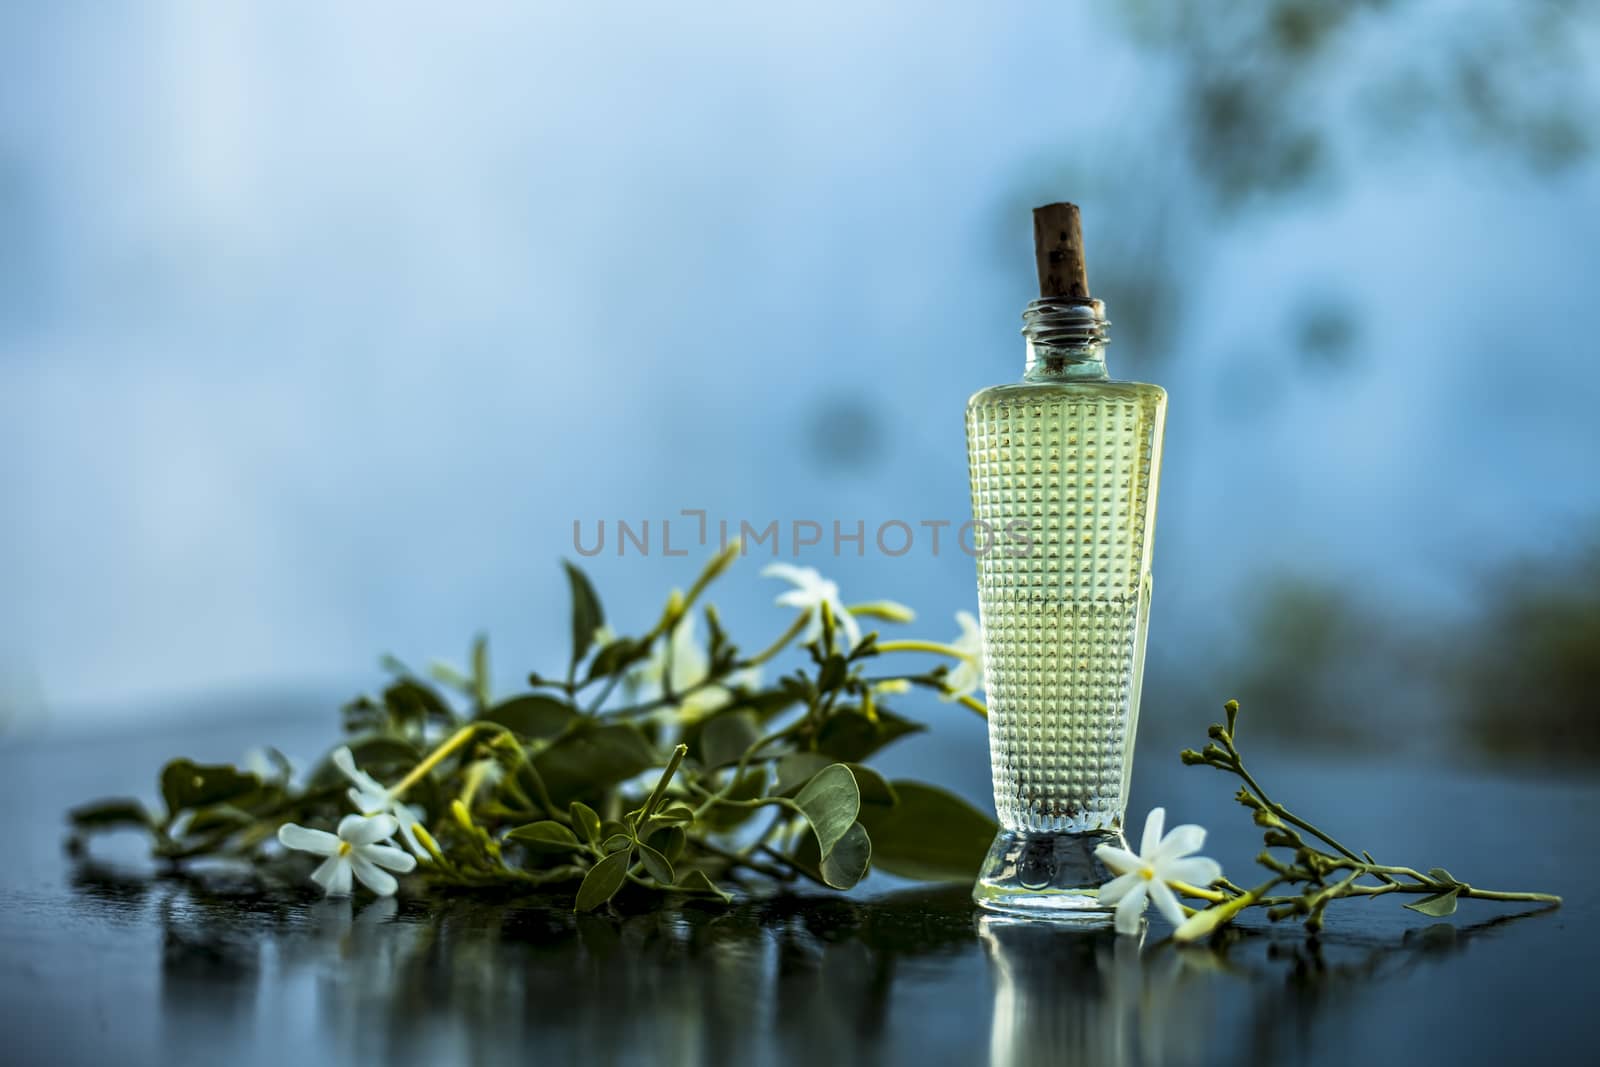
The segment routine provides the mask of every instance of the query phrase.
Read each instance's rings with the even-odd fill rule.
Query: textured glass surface
[[[1010,830],[1079,832],[1121,825],[1137,719],[1150,586],[1150,555],[1166,394],[1152,385],[1092,380],[1022,383],[988,389],[971,398],[967,426],[974,516],[1004,534],[978,561],[980,602],[985,638],[991,756],[996,808],[1001,825]]]

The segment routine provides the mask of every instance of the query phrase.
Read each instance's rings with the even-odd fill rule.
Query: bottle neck
[[[1105,346],[1108,342],[1109,321],[1105,318],[1103,301],[1091,298],[1051,297],[1032,301],[1023,312],[1024,325],[1022,332],[1026,340],[1026,358],[1024,381],[1106,379]]]

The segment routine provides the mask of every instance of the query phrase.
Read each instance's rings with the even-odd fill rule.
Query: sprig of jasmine
[[[266,877],[287,862],[275,844],[324,856],[314,880],[328,892],[348,892],[353,877],[380,894],[395,889],[383,866],[405,873],[406,862],[372,832],[398,833],[420,863],[412,877],[421,883],[459,889],[567,888],[579,910],[602,907],[620,896],[671,892],[721,897],[748,879],[808,880],[839,890],[853,886],[874,866],[911,877],[970,879],[995,832],[992,820],[950,794],[923,783],[887,781],[865,763],[886,747],[925,728],[889,706],[918,686],[983,711],[976,625],[967,615],[955,643],[881,642],[864,620],[905,626],[915,618],[909,607],[885,599],[846,604],[836,584],[810,568],[784,567],[770,575],[790,583],[777,602],[796,613],[777,636],[745,654],[727,631],[707,592],[742,554],[735,543],[712,558],[686,592],[673,591],[650,627],[635,635],[614,630],[587,575],[568,563],[572,643],[560,672],[530,674],[526,690],[499,697],[491,684],[487,639],[474,641],[467,670],[437,664],[426,676],[386,658],[392,682],[377,695],[357,698],[342,710],[345,736],[300,784],[271,767],[253,771],[176,759],[162,771],[162,814],[131,800],[102,801],[72,812],[76,839],[99,830],[136,826],[151,835],[154,855],[172,865],[217,860],[252,862]],[[871,673],[887,652],[927,652],[948,660],[924,672]]]
[[[1248,908],[1262,907],[1273,922],[1299,918],[1310,933],[1322,929],[1327,908],[1337,900],[1398,894],[1423,898],[1403,906],[1431,918],[1452,915],[1460,899],[1560,905],[1561,897],[1544,893],[1482,889],[1459,879],[1442,867],[1431,867],[1425,873],[1413,867],[1378,863],[1369,851],[1356,851],[1272,797],[1247,767],[1237,745],[1238,701],[1225,704],[1225,722],[1210,725],[1207,745],[1199,751],[1187,749],[1179,754],[1184,765],[1205,766],[1232,775],[1242,781],[1234,799],[1251,812],[1254,823],[1262,828],[1264,849],[1255,859],[1269,877],[1248,890],[1218,877],[1215,887],[1174,885],[1176,891],[1211,905],[1200,910],[1185,909],[1186,916],[1173,933],[1177,941],[1192,941],[1219,929]],[[1298,893],[1272,892],[1285,886],[1300,888]]]

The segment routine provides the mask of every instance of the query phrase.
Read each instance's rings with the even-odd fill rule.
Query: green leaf
[[[658,765],[657,757],[650,743],[637,727],[629,724],[598,725],[586,718],[533,758],[533,764],[556,804],[570,803],[573,799],[597,797],[612,787]]]
[[[835,889],[851,889],[865,877],[869,869],[873,851],[871,838],[863,826],[858,821],[851,826],[820,865],[820,872],[824,882]]]
[[[573,831],[554,820],[545,820],[519,826],[506,833],[507,841],[516,841],[538,852],[574,851],[582,847]]]
[[[710,769],[736,764],[748,749],[760,740],[761,736],[755,714],[745,712],[732,712],[714,717],[704,723],[699,736],[699,759],[703,767]]]
[[[795,797],[792,804],[803,814],[815,833],[821,857],[825,861],[835,846],[845,835],[856,820],[861,807],[859,788],[851,771],[841,763],[820,770]]]
[[[839,762],[850,763],[861,762],[874,753],[903,736],[927,729],[922,724],[912,721],[880,707],[872,719],[851,706],[839,710],[825,720],[818,734],[816,747],[817,751]]]
[[[647,871],[651,877],[666,885],[676,884],[677,877],[671,864],[667,857],[648,844],[640,843],[638,847],[639,855]]]
[[[479,635],[474,641],[472,649],[472,688],[474,699],[480,708],[487,707],[491,699],[491,686],[487,636]]]
[[[168,763],[161,773],[161,791],[170,817],[180,811],[208,806],[245,797],[261,789],[261,782],[255,775],[243,773],[228,765],[199,765],[187,759],[177,759]]]
[[[420,726],[429,721],[452,723],[455,717],[449,705],[436,690],[417,679],[408,677],[391,684],[383,693],[384,704],[393,722],[402,727]]]
[[[590,664],[587,678],[591,680],[615,674],[646,658],[650,651],[649,645],[627,638],[620,638],[600,648],[596,653]]]
[[[1433,867],[1428,870],[1428,876],[1435,881],[1454,887],[1462,884],[1456,879],[1446,870],[1441,867]]]
[[[596,631],[604,624],[604,615],[598,596],[588,578],[580,568],[568,561],[563,561],[571,592],[572,656],[571,662],[575,665],[581,661],[593,642]]]
[[[968,881],[975,877],[998,830],[995,821],[960,798],[934,786],[898,779],[893,785],[899,801],[892,806],[866,805],[859,814],[873,841],[873,862],[878,869],[904,877],[927,881]]]
[[[678,889],[686,892],[713,895],[719,898],[725,903],[730,903],[733,899],[731,895],[720,888],[702,870],[694,869],[685,873],[677,885]]]
[[[1455,912],[1460,889],[1458,885],[1445,892],[1433,895],[1412,903],[1405,904],[1404,908],[1432,917],[1445,917]]]
[[[134,826],[146,828],[152,825],[153,821],[143,804],[136,800],[118,798],[91,803],[71,809],[68,816],[73,825],[82,828],[102,829],[123,826]]]
[[[819,859],[816,841],[809,835],[802,837],[796,846],[792,860],[812,879],[836,889],[849,889],[861,881],[868,871],[872,858],[872,840],[859,822],[852,825],[839,841],[826,859]]]
[[[654,817],[657,822],[670,824],[692,822],[695,818],[694,809],[685,804],[677,803],[666,806],[656,813]]]
[[[255,821],[251,814],[232,804],[221,804],[196,810],[184,828],[184,834],[199,835],[222,829],[236,829],[250,824]]]
[[[865,765],[857,763],[847,764],[856,780],[863,805],[894,805],[898,799],[895,789],[879,772]]]
[[[833,690],[843,683],[848,674],[848,665],[845,657],[836,652],[827,656],[823,662],[817,683],[819,690],[826,692]]]
[[[579,711],[568,702],[540,694],[524,694],[501,702],[480,713],[479,719],[501,725],[522,736],[538,739],[556,738],[581,717]]]
[[[763,690],[736,698],[734,702],[737,706],[751,710],[764,722],[802,699],[786,683],[780,683],[780,688]]]
[[[341,710],[345,732],[353,734],[377,731],[385,727],[387,719],[387,711],[369,697],[362,695],[348,702]]]
[[[776,769],[777,782],[774,788],[774,795],[783,796],[792,796],[818,773],[835,762],[827,757],[813,752],[795,752],[784,756],[778,761]]]
[[[631,861],[631,850],[623,850],[609,855],[594,865],[585,876],[576,895],[575,910],[581,912],[591,911],[612,899],[624,884]]]
[[[581,830],[586,840],[592,845],[598,846],[600,841],[601,827],[601,821],[597,813],[587,805],[579,801],[573,801],[570,807],[569,812],[573,825]]]
[[[612,853],[629,848],[635,841],[628,833],[611,833],[602,844],[602,850],[608,853]]]
[[[662,853],[670,861],[675,863],[682,854],[687,843],[687,835],[682,826],[671,826],[656,830],[649,838],[650,845]]]

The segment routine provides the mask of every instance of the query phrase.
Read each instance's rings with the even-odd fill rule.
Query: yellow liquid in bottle
[[[978,560],[995,805],[1001,825],[1010,831],[1079,832],[1119,827],[1126,800],[1137,723],[1150,590],[1150,563],[1166,396],[1158,386],[1102,380],[1024,382],[987,389],[972,397],[966,412],[974,517],[996,532],[1005,531]]]

